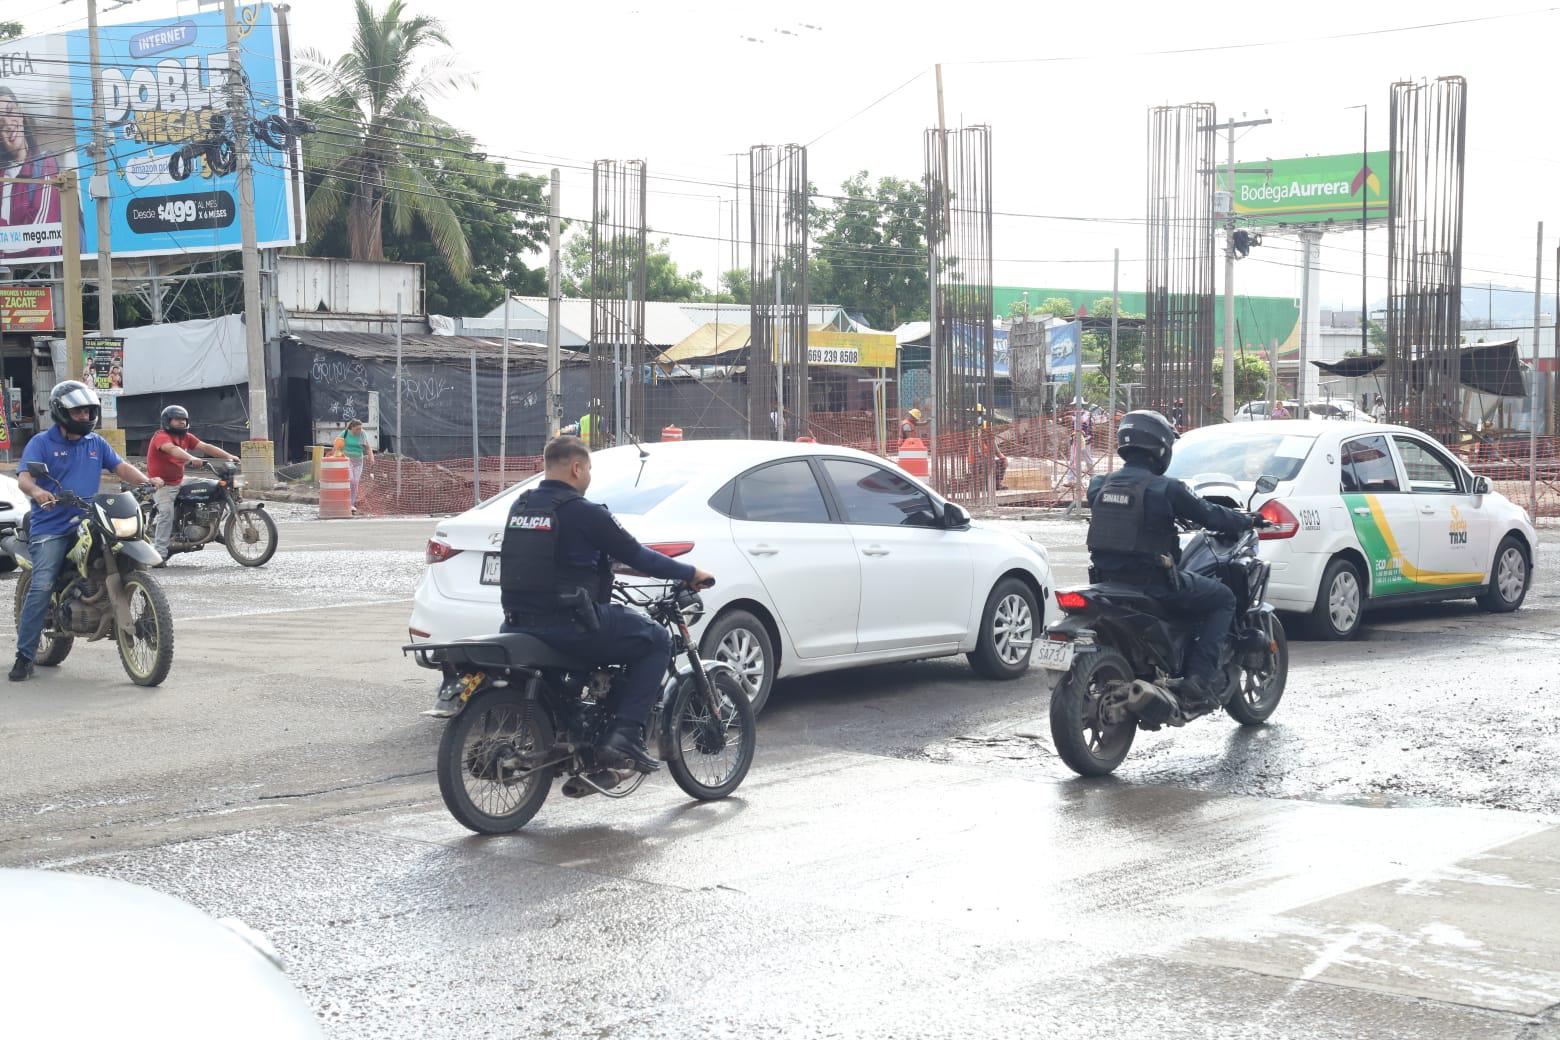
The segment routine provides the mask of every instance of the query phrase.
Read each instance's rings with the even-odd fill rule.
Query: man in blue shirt
[[[54,582],[73,542],[74,520],[83,515],[83,510],[58,503],[52,490],[63,488],[88,500],[99,491],[102,471],[110,471],[129,483],[144,484],[149,480],[136,466],[124,461],[106,441],[94,431],[102,413],[98,393],[80,381],[68,380],[55,385],[50,396],[50,415],[56,425],[30,439],[22,455],[18,479],[19,488],[34,501],[28,532],[28,549],[32,562],[30,584],[18,622],[17,658],[8,676],[10,681],[23,681],[32,676],[37,649],[47,618]],[[26,469],[31,461],[47,464],[50,475],[36,480]]]

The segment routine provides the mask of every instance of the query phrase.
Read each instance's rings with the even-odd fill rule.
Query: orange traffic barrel
[[[912,475],[924,478],[929,477],[929,456],[925,443],[918,438],[913,436],[900,441],[896,461],[900,468]]]
[[[816,439],[810,436],[805,435],[797,437],[796,441],[798,443],[817,443]]]
[[[683,437],[683,430],[679,427],[675,425],[667,425],[661,432],[660,440],[664,442],[682,441]]]
[[[346,518],[352,515],[349,460],[344,456],[327,455],[320,461],[319,496],[319,519]]]

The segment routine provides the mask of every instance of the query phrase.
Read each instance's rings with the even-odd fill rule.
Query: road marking
[[[412,596],[392,599],[344,601],[325,605],[302,607],[294,607],[254,610],[230,613],[191,616],[178,618],[186,622],[229,619],[289,613],[297,613],[341,609],[347,607],[375,607],[402,604],[409,604],[414,601]]]

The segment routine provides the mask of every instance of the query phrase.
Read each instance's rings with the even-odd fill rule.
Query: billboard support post
[[[226,83],[237,164],[238,186],[237,209],[241,227],[244,310],[250,406],[250,442],[269,442],[269,421],[266,366],[261,324],[259,258],[254,211],[254,182],[250,150],[251,134],[245,103],[240,42],[235,0],[224,0],[224,17],[230,64]],[[254,474],[257,487],[269,487],[272,473]]]
[[[96,173],[89,177],[89,194],[93,196],[96,213],[98,288],[98,330],[102,336],[112,335],[115,329],[113,305],[114,298],[111,249],[110,202],[107,184],[109,144],[104,105],[97,7],[97,0],[87,0],[87,5],[94,147],[92,151]],[[102,190],[96,190],[100,176],[103,183]]]

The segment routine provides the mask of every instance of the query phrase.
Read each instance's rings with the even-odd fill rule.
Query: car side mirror
[[[1279,481],[1277,477],[1271,474],[1265,474],[1260,476],[1255,485],[1255,491],[1260,494],[1266,494],[1272,492],[1277,488]]]
[[[27,473],[35,478],[46,477],[50,474],[49,468],[46,463],[35,461],[31,461],[26,464],[26,469]]]
[[[952,529],[967,527],[971,522],[970,514],[962,507],[953,503],[949,503],[944,506],[942,518],[942,523],[945,528]]]
[[[1484,476],[1474,476],[1472,484],[1472,493],[1475,495],[1487,495],[1492,493],[1492,484],[1488,477]]]

